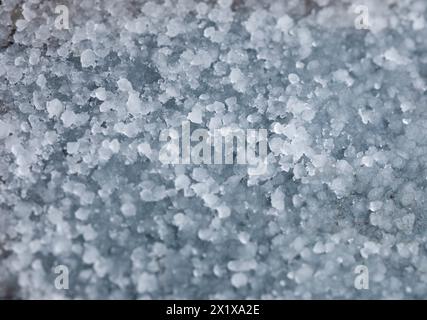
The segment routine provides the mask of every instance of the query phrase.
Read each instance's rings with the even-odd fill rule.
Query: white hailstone
[[[66,111],[62,113],[61,117],[64,127],[68,128],[69,127],[76,123],[77,119],[77,117],[75,113],[73,111],[69,110],[64,110]]]
[[[373,157],[371,156],[363,156],[361,160],[361,164],[367,167],[372,167],[374,165],[374,161],[375,161]]]
[[[405,65],[411,62],[410,61],[407,57],[402,56],[397,50],[397,49],[393,47],[389,49],[384,53],[384,58],[389,61],[397,65]]]
[[[80,58],[81,64],[83,68],[94,67],[96,64],[96,56],[94,52],[90,49],[85,49],[81,54]]]
[[[207,181],[205,180],[209,179],[209,174],[207,170],[205,168],[195,167],[192,172],[192,178],[197,181],[200,182]]]
[[[292,73],[288,75],[288,80],[289,80],[291,84],[295,84],[299,82],[300,80],[299,76],[296,74]]]
[[[256,269],[258,265],[256,261],[253,259],[249,259],[251,260],[234,260],[230,261],[227,263],[227,267],[230,271],[237,272],[244,272]]]
[[[77,229],[83,236],[83,238],[87,241],[91,241],[97,238],[97,233],[93,228],[91,225],[84,226],[80,225],[77,225]]]
[[[136,209],[135,205],[129,202],[126,202],[122,204],[121,208],[120,208],[123,215],[127,217],[135,216],[136,214]]]
[[[413,256],[417,256],[419,252],[419,245],[417,242],[413,242],[405,243],[401,242],[396,245],[399,255],[403,257],[404,258],[408,258],[412,255]]]
[[[272,207],[280,211],[284,210],[285,208],[285,203],[284,198],[285,196],[283,192],[278,188],[272,193],[271,198],[271,203]]]
[[[268,143],[269,143],[270,150],[276,155],[279,155],[282,151],[282,147],[284,144],[284,140],[279,137],[275,136],[277,137],[272,138]]]
[[[142,111],[143,107],[142,102],[139,97],[139,94],[136,92],[130,92],[129,95],[127,102],[127,109],[130,114],[135,115],[140,114]]]
[[[202,111],[199,109],[194,109],[188,114],[187,119],[194,123],[199,124],[201,124],[203,122],[202,117]]]
[[[224,219],[229,217],[231,213],[231,212],[230,208],[224,205],[219,205],[221,206],[217,207],[218,215],[219,218]]]
[[[284,33],[288,33],[290,29],[294,26],[294,22],[292,18],[285,14],[286,15],[284,15],[278,19],[277,24],[278,29]]]
[[[333,72],[333,76],[334,80],[341,82],[343,82],[349,87],[353,85],[354,81],[354,80],[350,75],[348,71],[343,69],[340,69]]]
[[[218,0],[218,3],[220,7],[225,8],[229,8],[232,4],[233,0]]]
[[[240,232],[238,235],[238,237],[239,241],[243,244],[248,244],[250,239],[250,235],[246,232]]]
[[[32,49],[30,53],[29,62],[32,65],[37,65],[39,63],[40,59],[40,53],[41,53],[39,49]]]
[[[298,69],[302,69],[306,66],[305,65],[303,62],[299,61],[297,61],[296,64],[296,68]]]
[[[175,188],[178,190],[187,189],[190,185],[191,181],[190,180],[186,175],[182,174],[180,175],[178,175],[175,180]]]
[[[46,104],[46,108],[48,112],[49,116],[49,118],[58,117],[59,117],[64,110],[64,106],[62,102],[61,101],[57,99],[53,99],[53,100],[47,102]]]
[[[98,100],[103,101],[105,101],[107,97],[106,90],[106,89],[102,87],[95,89],[95,96]]]
[[[320,254],[325,252],[326,251],[325,248],[324,244],[322,242],[318,241],[313,248],[313,252],[316,254]]]
[[[120,150],[120,142],[116,139],[112,140],[109,144],[109,149],[114,153],[118,153]]]
[[[382,208],[383,204],[383,202],[381,201],[373,201],[369,203],[369,210],[371,211],[375,211],[373,212],[377,211]]]
[[[403,231],[409,234],[410,233],[414,230],[413,229],[416,217],[413,213],[405,215],[404,216],[395,220],[396,227]]]
[[[47,81],[44,75],[42,74],[41,74],[37,77],[36,84],[41,88],[45,88],[46,86]]]
[[[412,103],[408,101],[405,101],[401,103],[400,107],[402,111],[402,112],[406,112],[415,110],[416,108],[416,106]]]
[[[70,154],[77,154],[78,152],[79,147],[79,143],[77,142],[68,142],[67,145],[67,153]]]
[[[137,284],[137,291],[140,293],[153,292],[157,290],[158,288],[158,283],[157,279],[155,275],[148,273],[144,272],[138,277]]]
[[[191,219],[186,216],[186,215],[182,213],[178,213],[174,215],[173,220],[174,225],[178,227],[179,230],[181,230],[187,225],[191,223]]]
[[[239,68],[233,68],[231,71],[229,76],[230,80],[230,81],[235,89],[240,92],[245,92],[246,88],[247,90],[248,81],[245,75],[243,74]]]
[[[333,179],[331,184],[330,187],[333,192],[337,195],[337,197],[341,198],[347,194],[349,190],[349,186],[350,180],[347,179],[343,177],[340,177]]]
[[[303,264],[294,274],[294,276],[295,282],[299,284],[307,281],[312,277],[314,270],[313,272],[313,268],[306,264]]]
[[[97,249],[97,248],[92,245],[90,245],[86,244],[82,258],[83,262],[87,264],[91,264],[95,263],[98,259],[99,257],[99,253]]]
[[[236,288],[240,288],[246,286],[248,281],[247,276],[243,273],[236,273],[232,275],[231,280],[231,284]]]
[[[199,15],[204,15],[208,12],[209,8],[209,7],[206,3],[200,2],[196,4],[196,10]]]
[[[371,255],[378,254],[380,251],[380,247],[377,243],[370,241],[364,243],[364,247],[360,250],[361,256],[366,259],[367,258]]]
[[[90,214],[90,211],[88,209],[80,208],[75,212],[75,214],[76,218],[83,221],[87,220]]]
[[[18,19],[15,24],[17,28],[17,31],[21,32],[22,31],[28,26],[28,21],[27,21],[23,19]]]
[[[182,21],[181,21],[178,19],[171,19],[167,25],[167,30],[166,35],[169,37],[175,37],[181,33],[185,31],[185,26]]]
[[[0,139],[4,139],[4,138],[8,137],[11,130],[10,124],[9,126],[5,121],[0,120]]]
[[[117,83],[119,90],[126,92],[130,92],[133,91],[132,84],[125,78],[120,78],[117,82]]]
[[[190,64],[196,66],[200,66],[204,69],[208,68],[212,63],[213,61],[213,57],[210,55],[208,51],[204,50],[200,50],[194,55],[192,60],[191,60]]]
[[[138,145],[137,150],[141,155],[150,156],[152,152],[152,150],[150,144],[148,143],[143,142]]]
[[[107,112],[114,109],[115,106],[114,106],[112,102],[107,100],[108,101],[104,101],[100,104],[99,108],[100,112]]]
[[[45,144],[51,145],[55,143],[56,142],[58,138],[58,134],[54,131],[47,131],[45,134]]]

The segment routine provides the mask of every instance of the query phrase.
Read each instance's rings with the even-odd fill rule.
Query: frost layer
[[[140,1],[68,1],[70,30],[55,29],[55,8],[52,1],[3,0],[0,6],[0,210],[0,296],[6,298],[352,298],[427,298],[426,210],[427,112],[426,82],[427,58],[426,1],[417,0],[359,1],[369,7],[370,30],[357,30],[354,25],[355,15],[351,1],[314,0],[308,1],[210,1],[206,3],[188,0],[156,2]],[[160,130],[179,127],[188,118],[193,128],[237,127],[244,129],[268,128],[268,173],[251,177],[243,165],[164,165],[158,160]],[[69,290],[56,290],[54,268],[62,264],[70,270]],[[354,269],[360,264],[369,267],[369,290],[356,290]]]

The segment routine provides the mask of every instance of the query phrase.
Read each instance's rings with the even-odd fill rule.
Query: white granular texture
[[[267,1],[250,0],[192,1],[109,1],[87,0],[63,1],[69,10],[69,30],[57,28],[56,1],[26,0],[1,0],[0,9],[0,298],[191,298],[196,299],[373,298],[427,298],[427,140],[427,27],[427,2],[423,0],[360,0],[357,4],[369,9],[369,29],[356,28],[355,2],[349,0]],[[246,165],[166,165],[159,161],[160,133],[163,129],[180,128],[182,121],[190,121],[191,129],[227,127],[268,130],[268,166],[265,175],[249,175]],[[369,269],[369,290],[355,288],[356,267],[362,265]],[[69,271],[69,290],[55,288],[56,266],[65,266]]]

